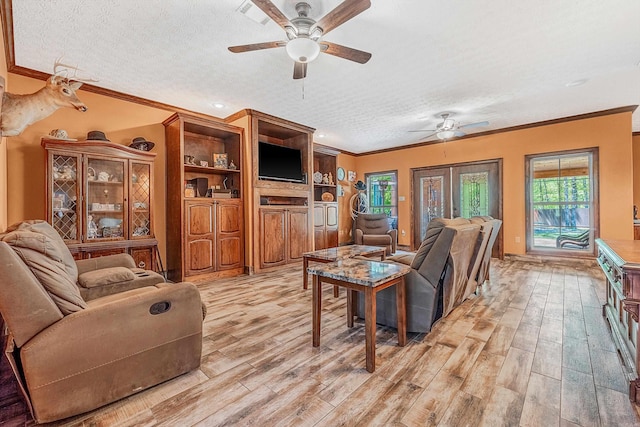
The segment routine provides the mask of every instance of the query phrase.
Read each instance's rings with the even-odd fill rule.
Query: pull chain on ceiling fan
[[[239,53],[272,48],[285,47],[287,53],[295,62],[294,66],[293,79],[300,79],[306,77],[307,69],[307,64],[317,58],[321,52],[363,64],[367,62],[371,57],[370,53],[329,42],[321,41],[321,38],[332,30],[356,16],[371,6],[370,0],[346,0],[327,14],[317,22],[309,17],[310,5],[305,2],[298,2],[295,7],[298,16],[290,20],[269,0],[251,0],[258,7],[285,31],[288,40],[233,46],[227,48],[234,53]]]
[[[437,124],[435,129],[412,130],[408,132],[432,132],[431,134],[426,136],[425,139],[435,135],[441,140],[448,140],[455,137],[465,136],[467,134],[459,129],[467,129],[489,125],[488,121],[479,122],[462,125],[450,117],[450,113],[443,113],[439,115],[442,119],[442,122]]]

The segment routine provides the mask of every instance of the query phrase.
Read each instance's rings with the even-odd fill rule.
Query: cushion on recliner
[[[5,230],[5,234],[18,230],[25,231],[30,231],[44,235],[48,237],[53,245],[55,245],[59,251],[60,258],[64,264],[68,275],[69,275],[73,282],[76,282],[78,277],[78,271],[76,263],[63,240],[54,228],[50,224],[43,220],[26,220],[14,224],[10,226]]]
[[[446,225],[446,218],[434,218],[429,223],[425,235],[421,244],[413,259],[411,266],[414,269],[418,269],[423,262],[427,254],[430,250],[442,230]]]
[[[438,217],[440,218],[433,218],[429,223],[423,240],[415,256],[411,267],[415,269],[419,269],[434,243],[444,227],[449,226],[454,226],[468,224],[469,220],[460,217],[452,219]]]
[[[392,236],[384,234],[386,235],[363,235],[362,240],[364,245],[371,245],[375,246],[384,245],[392,245]]]
[[[28,267],[47,291],[64,316],[88,307],[81,296],[75,280],[69,275],[67,266],[63,259],[63,253],[68,251],[67,247],[61,248],[56,240],[43,233],[18,229],[4,234],[0,238],[11,246],[14,251]]]
[[[78,277],[78,283],[85,288],[91,288],[108,285],[116,283],[134,280],[136,276],[134,274],[131,270],[125,267],[112,267],[91,271],[83,273]]]

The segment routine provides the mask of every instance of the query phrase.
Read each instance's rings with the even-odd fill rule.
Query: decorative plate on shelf
[[[345,179],[345,171],[342,167],[338,167],[337,170],[337,174],[336,174],[338,182],[339,181],[341,181]]]
[[[322,183],[323,176],[321,172],[318,171],[313,174],[313,181],[318,184]]]
[[[323,201],[327,202],[331,202],[334,201],[334,197],[332,193],[326,192],[324,192],[321,197]]]

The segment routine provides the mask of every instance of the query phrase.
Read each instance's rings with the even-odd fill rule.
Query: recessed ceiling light
[[[579,86],[584,84],[589,80],[587,79],[579,79],[566,83],[565,85],[566,87],[570,87]]]
[[[317,134],[318,138],[324,138],[325,136],[325,134],[318,134],[318,136]]]
[[[221,109],[225,107],[225,105],[221,103],[213,103],[212,105],[216,108]]]

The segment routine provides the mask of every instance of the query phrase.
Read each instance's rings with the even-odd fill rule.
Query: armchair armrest
[[[364,235],[361,229],[357,229],[356,227],[355,231],[355,235],[354,238],[355,244],[362,245],[363,243],[363,235]]]
[[[80,260],[76,260],[76,264],[78,269],[78,274],[105,268],[116,267],[137,268],[133,259],[129,254],[121,253],[123,254],[117,254],[100,257],[86,259]]]
[[[398,230],[396,229],[392,229],[388,231],[387,230],[387,234],[391,236],[392,240],[392,253],[395,253],[397,250],[397,240]]]

